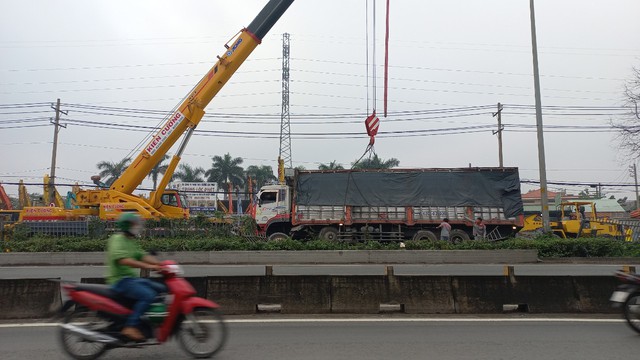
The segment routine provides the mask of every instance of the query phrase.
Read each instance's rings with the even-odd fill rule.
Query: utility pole
[[[590,187],[595,189],[595,194],[591,197],[589,198],[598,199],[602,198],[602,184],[600,183],[596,183],[598,184],[594,184],[590,185]]]
[[[493,131],[493,135],[498,135],[499,155],[499,167],[502,168],[503,166],[503,157],[502,136],[502,132],[504,128],[502,125],[501,120],[501,112],[503,108],[502,104],[498,103],[497,106],[497,112],[493,114],[493,118],[497,116],[498,128],[496,131]]]
[[[54,126],[54,133],[52,155],[51,168],[50,172],[49,189],[49,199],[45,199],[49,204],[54,203],[55,195],[55,173],[56,167],[57,145],[59,128],[62,127],[66,128],[66,125],[60,125],[60,113],[67,115],[67,112],[61,111],[60,108],[60,100],[58,97],[55,107],[51,106],[56,112],[55,121],[50,121]]]
[[[551,232],[549,217],[548,197],[546,171],[546,164],[544,147],[543,128],[539,74],[538,63],[537,45],[535,21],[534,0],[530,0],[530,15],[531,27],[532,49],[533,65],[535,96],[536,118],[537,131],[540,181],[540,186],[543,228],[546,233]]]

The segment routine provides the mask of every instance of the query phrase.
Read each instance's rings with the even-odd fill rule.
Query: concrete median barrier
[[[263,311],[276,311],[282,313],[300,314],[317,313],[327,313],[331,311],[330,293],[331,289],[330,282],[331,276],[234,276],[230,277],[209,277],[207,284],[207,297],[221,305],[226,314],[251,314]]]
[[[61,304],[60,286],[59,283],[45,279],[20,279],[18,280],[0,280],[0,319],[15,319],[38,318],[48,317],[54,314]]]
[[[572,278],[578,299],[578,304],[580,312],[589,313],[611,313],[620,312],[620,309],[614,309],[608,299],[616,288],[618,284],[618,280],[611,276],[604,277],[604,276],[597,277],[593,276],[577,276]]]
[[[456,312],[452,286],[452,277],[448,276],[397,276],[389,279],[392,303],[397,303],[402,305],[402,309],[404,313],[415,314],[448,314]]]
[[[389,291],[387,277],[383,276],[333,276],[331,280],[331,287],[330,291],[331,297],[331,312],[338,313],[376,313],[380,312],[380,304],[386,303],[390,303]]]
[[[392,311],[411,314],[499,314],[508,310],[535,313],[613,313],[618,311],[609,305],[608,298],[617,285],[613,277],[589,276],[396,276],[390,271],[388,275],[374,276],[236,276],[187,278],[196,288],[198,295],[219,303],[226,314],[254,314],[262,312],[277,312],[285,314],[323,314],[330,313],[353,314],[372,314]],[[23,279],[19,280],[0,280],[0,319],[41,318],[50,316],[55,308],[60,305],[60,289],[58,283],[43,279]],[[83,282],[100,283],[104,281],[99,278],[87,279]]]

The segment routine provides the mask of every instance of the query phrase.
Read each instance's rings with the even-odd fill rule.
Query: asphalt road
[[[281,360],[285,359],[306,360],[387,360],[391,359],[416,360],[432,359],[453,360],[473,359],[478,360],[512,359],[525,360],[554,359],[570,360],[599,359],[634,359],[640,352],[640,337],[619,320],[613,319],[469,318],[444,317],[439,319],[419,318],[350,319],[312,318],[299,320],[262,317],[230,320],[230,337],[226,347],[216,358],[220,360]],[[9,324],[0,324],[0,349],[4,360],[40,359],[57,360],[66,358],[57,342],[55,326],[15,327]],[[174,340],[164,345],[140,349],[118,349],[108,352],[102,359],[154,360],[165,359],[188,359]]]
[[[82,278],[104,276],[106,269],[102,266],[16,266],[14,267],[0,267],[0,279],[35,278],[61,278],[65,280],[76,281]],[[621,269],[623,265],[601,264],[523,264],[514,266],[515,275],[560,276],[608,276]],[[393,265],[396,275],[502,275],[503,271],[503,265],[497,264],[434,264],[432,265]],[[273,275],[383,275],[385,271],[385,265],[273,265]],[[185,276],[197,277],[202,276],[261,276],[265,274],[265,265],[185,265]]]

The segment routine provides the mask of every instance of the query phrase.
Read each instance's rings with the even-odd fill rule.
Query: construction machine
[[[19,182],[18,189],[19,203],[20,209],[23,209],[27,207],[31,207],[32,203],[31,198],[28,193],[25,185],[22,179]]]
[[[13,210],[13,206],[10,199],[1,183],[0,184],[0,210]]]
[[[64,208],[66,203],[55,187],[51,186],[52,179],[50,179],[49,175],[45,173],[43,184],[44,182],[43,197],[43,202],[49,201],[50,198],[53,201],[48,204],[51,207],[57,207]]]
[[[624,236],[623,231],[620,225],[614,221],[598,217],[595,203],[591,201],[573,201],[571,202],[563,202],[558,205],[557,217],[551,219],[550,226],[553,234],[559,237],[564,238],[595,237],[604,237],[621,238]],[[541,214],[533,214],[524,218],[524,226],[518,234],[522,236],[527,236],[543,232],[543,224]]]
[[[195,129],[205,114],[205,108],[262,40],[267,33],[291,4],[294,0],[270,0],[249,26],[243,29],[227,43],[223,54],[217,57],[217,61],[179,105],[172,112],[146,145],[119,178],[112,182],[108,188],[98,186],[94,189],[79,190],[75,194],[74,209],[65,209],[64,206],[34,207],[26,207],[21,220],[73,220],[96,216],[104,220],[112,220],[117,218],[121,212],[134,212],[147,219],[170,218],[188,218],[189,214],[186,198],[177,191],[166,188]],[[156,190],[151,192],[147,198],[132,193],[182,136],[182,140]]]

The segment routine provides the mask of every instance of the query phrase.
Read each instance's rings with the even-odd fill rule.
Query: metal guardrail
[[[53,236],[85,236],[89,235],[89,221],[55,221],[49,222],[45,221],[39,222],[24,222],[25,226],[27,226],[31,235],[35,234],[39,234]]]
[[[116,227],[114,221],[105,221],[86,219],[88,220],[50,221],[34,221],[12,222],[0,220],[0,239],[9,240],[14,237],[21,236],[45,235],[54,237],[71,236],[102,236],[116,231]],[[160,237],[173,236],[177,234],[194,233],[201,233],[217,229],[218,225],[224,230],[222,226],[227,224],[210,224],[213,227],[200,227],[193,223],[178,226],[168,223],[163,226],[147,227],[143,233],[143,237]]]
[[[598,219],[599,222],[620,227],[620,231],[623,236],[623,240],[630,242],[635,242],[640,241],[640,220],[636,219]]]

